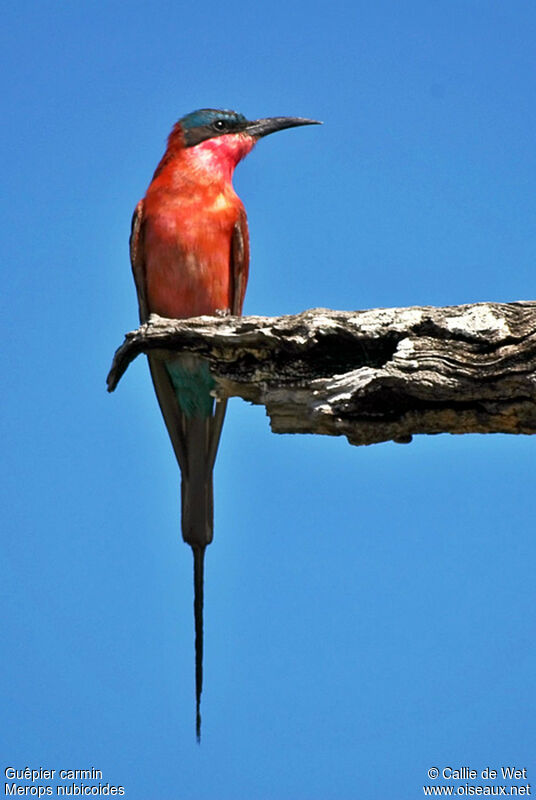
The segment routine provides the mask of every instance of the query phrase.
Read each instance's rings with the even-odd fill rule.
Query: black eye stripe
[[[239,116],[227,118],[220,116],[215,119],[208,121],[201,125],[197,125],[194,127],[185,127],[183,130],[185,146],[190,147],[194,146],[205,140],[228,133],[237,133],[245,129],[248,124],[247,119],[241,119]]]

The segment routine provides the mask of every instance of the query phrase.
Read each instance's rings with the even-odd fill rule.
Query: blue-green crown
[[[190,130],[198,127],[210,125],[218,120],[222,120],[228,123],[230,128],[236,125],[240,125],[247,122],[246,116],[231,110],[203,109],[199,109],[186,115],[179,120],[181,125],[184,130]]]

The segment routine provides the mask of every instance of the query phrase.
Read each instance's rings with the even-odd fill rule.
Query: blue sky
[[[534,444],[527,436],[418,437],[412,444],[352,448],[341,438],[271,435],[263,409],[231,401],[216,469],[216,533],[207,554],[205,679],[202,747],[195,744],[191,551],[180,541],[178,473],[142,358],[131,367],[114,395],[106,395],[104,382],[113,351],[138,320],[127,250],[131,212],[147,185],[175,119],[200,106],[235,108],[250,117],[297,115],[322,119],[325,126],[284,131],[262,142],[237,171],[234,183],[248,210],[253,257],[244,313],[283,314],[318,306],[346,309],[535,298],[536,124],[534,53],[536,9],[530,1],[473,0],[286,3],[69,2],[5,0],[0,58],[2,81],[4,344],[2,596],[2,759],[4,767],[101,768],[105,782],[124,785],[128,800],[340,800],[420,797],[430,766],[526,767],[533,782],[535,722]]]

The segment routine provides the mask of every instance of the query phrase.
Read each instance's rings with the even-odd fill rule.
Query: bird
[[[130,259],[137,293],[140,321],[144,324],[152,314],[174,319],[211,315],[241,315],[249,272],[249,238],[246,212],[232,185],[233,170],[262,137],[284,129],[321,123],[316,120],[298,117],[273,117],[249,120],[243,114],[230,110],[205,108],[188,113],[176,122],[169,135],[165,152],[157,166],[145,195],[138,203],[133,214],[130,239]],[[214,397],[215,383],[206,360],[191,353],[154,353],[148,355],[149,367],[157,398],[181,473],[181,526],[183,540],[192,547],[194,563],[194,596],[196,739],[201,742],[201,698],[203,679],[203,605],[205,548],[213,540],[213,470],[226,409],[226,400]]]

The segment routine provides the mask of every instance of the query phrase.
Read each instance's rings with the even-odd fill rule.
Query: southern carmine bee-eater
[[[203,315],[241,315],[248,275],[249,243],[245,210],[232,185],[233,171],[261,137],[286,128],[318,123],[314,120],[292,117],[275,117],[249,121],[241,114],[227,110],[202,109],[183,116],[172,129],[164,155],[157,167],[145,196],[138,204],[134,212],[130,242],[131,263],[137,291],[141,323],[153,313],[170,318],[185,318]],[[182,538],[192,547],[194,559],[194,594],[196,673],[196,736],[200,739],[200,702],[202,687],[203,622],[203,572],[205,548],[213,539],[213,469],[227,402],[213,397],[214,383],[206,360],[190,354],[155,354],[148,355],[153,384],[181,472]]]

